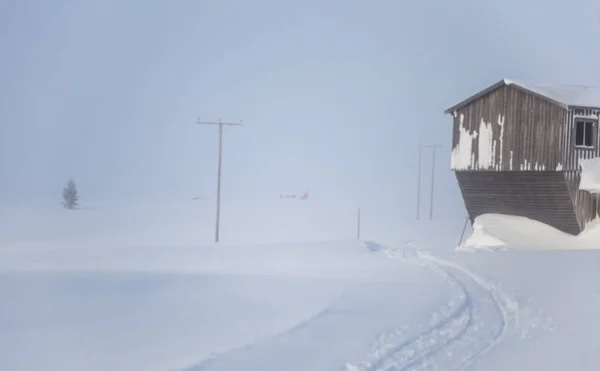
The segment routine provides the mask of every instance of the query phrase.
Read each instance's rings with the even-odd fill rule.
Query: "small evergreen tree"
[[[74,209],[78,206],[78,202],[79,198],[78,193],[75,182],[71,178],[68,182],[66,187],[64,188],[62,193],[63,199],[62,205],[68,210]]]

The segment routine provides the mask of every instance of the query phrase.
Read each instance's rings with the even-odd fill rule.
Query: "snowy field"
[[[465,219],[412,222],[395,208],[363,209],[361,239],[356,241],[356,211],[354,207],[325,209],[307,202],[252,209],[257,211],[252,219],[224,207],[221,245],[210,244],[213,229],[212,208],[201,211],[193,202],[142,207],[92,207],[72,212],[54,209],[3,211],[0,245],[0,370],[123,370],[134,371],[265,370],[361,370],[597,370],[600,359],[595,340],[600,328],[596,315],[600,310],[600,255],[595,251],[510,251],[510,245],[524,230],[506,234],[507,226],[519,220],[489,216],[478,221],[474,235],[460,248],[478,253],[455,251]],[[475,243],[503,240],[504,252],[491,252]],[[529,246],[540,242],[529,238]]]

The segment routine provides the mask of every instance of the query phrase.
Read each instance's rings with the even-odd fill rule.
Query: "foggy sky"
[[[436,176],[439,214],[464,216],[464,208],[454,177],[450,170],[451,118],[442,114],[445,108],[506,76],[539,83],[564,83],[600,86],[597,40],[600,30],[600,8],[594,1],[490,0],[283,1],[279,0],[131,1],[85,1],[3,0],[0,9],[0,204],[59,203],[60,190],[72,175],[79,186],[83,202],[109,202],[133,198],[141,202],[215,196],[217,128],[195,125],[196,120],[244,121],[245,126],[224,129],[223,197],[277,198],[280,193],[302,193],[307,187],[314,197],[343,199],[357,203],[370,199],[397,201],[414,210],[417,143],[440,144]],[[424,199],[428,196],[430,154],[424,157]]]

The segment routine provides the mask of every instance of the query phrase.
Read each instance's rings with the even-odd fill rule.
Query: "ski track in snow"
[[[479,276],[459,265],[410,248],[390,249],[380,248],[391,258],[400,258],[408,262],[426,266],[444,277],[457,293],[457,301],[452,301],[438,311],[431,314],[433,324],[423,331],[411,335],[411,328],[397,329],[380,336],[367,360],[359,364],[346,363],[346,371],[389,371],[412,370],[466,370],[482,356],[496,346],[511,326],[516,326],[518,319],[517,303],[502,291]],[[375,244],[367,243],[372,250]]]
[[[510,328],[518,324],[518,304],[500,289],[469,270],[457,264],[419,251],[411,247],[387,249],[379,244],[367,242],[366,247],[375,252],[383,252],[390,258],[398,258],[405,262],[428,267],[435,273],[441,275],[457,294],[453,300],[431,314],[431,324],[423,329],[423,324],[418,324],[419,329],[409,326],[402,328],[396,328],[380,335],[364,361],[359,363],[347,363],[341,367],[347,371],[397,371],[438,370],[451,371],[466,370],[475,363],[478,359],[497,345]],[[179,370],[184,371],[199,371],[210,367],[224,357],[236,351],[248,350],[262,341],[258,339],[256,342],[215,354],[209,358]],[[328,314],[335,312],[334,307],[344,295],[326,307],[326,308],[292,327],[268,338],[272,339],[286,336]]]

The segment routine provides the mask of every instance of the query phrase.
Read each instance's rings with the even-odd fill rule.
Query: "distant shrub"
[[[65,208],[70,210],[75,209],[78,205],[79,198],[77,188],[75,183],[72,179],[68,181],[67,186],[63,190],[62,194],[63,200],[62,204]]]

